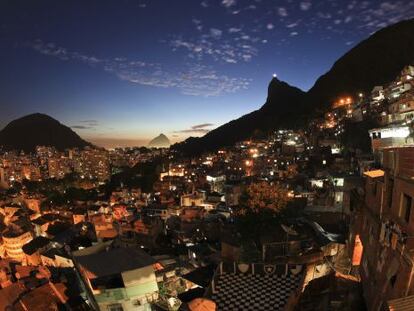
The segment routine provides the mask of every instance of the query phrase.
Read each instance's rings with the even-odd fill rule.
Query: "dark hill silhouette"
[[[284,114],[286,110],[299,109],[305,93],[299,89],[291,86],[275,78],[269,83],[268,93],[268,97],[264,106],[260,109],[252,112],[221,126],[216,129],[211,131],[201,138],[188,138],[185,142],[174,146],[185,153],[192,154],[196,154],[206,150],[211,150],[219,148],[223,146],[230,145],[252,135],[261,135],[274,128],[274,125],[283,123],[277,110],[281,110]]]
[[[85,141],[77,134],[72,130],[46,114],[35,113],[23,117],[10,122],[0,133],[0,145],[6,150],[22,150],[26,152],[33,152],[38,145],[48,146],[52,146],[60,150],[77,147],[82,148],[91,144]]]
[[[266,133],[271,130],[286,127],[293,128],[305,124],[306,120],[315,115],[321,113],[335,101],[338,97],[359,92],[369,92],[375,85],[382,85],[394,79],[406,65],[414,63],[414,18],[390,26],[380,30],[356,46],[339,59],[328,72],[320,77],[309,91],[305,93],[278,80],[274,79],[270,82],[267,101],[260,109],[229,122],[219,127],[200,138],[191,138],[172,147],[189,155],[212,150],[225,146],[231,145],[238,141],[248,138],[257,133]]]
[[[153,148],[167,148],[171,145],[170,141],[166,135],[162,134],[160,134],[160,135],[156,137],[149,142],[148,147]]]
[[[366,92],[371,91],[374,86],[386,84],[394,79],[406,65],[414,63],[414,19],[409,19],[379,30],[367,39],[361,42],[335,62],[332,68],[318,79],[315,84],[307,93],[307,102],[320,107],[325,107],[336,100],[339,96],[348,95],[349,93]]]

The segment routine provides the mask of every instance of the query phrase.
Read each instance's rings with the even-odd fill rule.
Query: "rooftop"
[[[390,311],[409,311],[414,309],[414,295],[412,295],[410,296],[404,297],[391,300],[388,301],[388,306]]]
[[[302,277],[302,272],[295,274],[297,270],[296,266],[292,268],[295,273],[290,272],[286,272],[288,266],[264,265],[260,269],[257,265],[253,273],[244,273],[236,270],[236,273],[228,273],[224,272],[216,276],[213,293],[211,299],[216,302],[218,310],[283,310],[289,298],[299,288]],[[282,274],[280,270],[284,270]]]
[[[49,239],[42,236],[40,236],[33,239],[33,240],[23,246],[22,248],[25,254],[30,255],[31,255],[37,251],[39,249],[44,247],[50,243],[50,241]]]
[[[370,177],[370,178],[374,178],[383,177],[384,175],[384,171],[382,170],[374,170],[365,172],[364,171],[364,175]]]
[[[137,269],[149,266],[155,263],[154,259],[146,253],[138,249],[132,248],[114,248],[104,251],[83,256],[74,256],[81,266],[97,277],[101,277],[118,274],[123,272]]]

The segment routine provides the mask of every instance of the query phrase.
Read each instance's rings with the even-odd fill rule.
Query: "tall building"
[[[360,271],[365,300],[369,310],[388,310],[390,301],[403,297],[414,295],[414,170],[414,147],[382,149],[382,169],[365,173],[365,200],[361,213],[354,216],[361,217],[360,221],[351,222],[355,224],[351,229],[356,242],[361,241],[363,250]]]
[[[74,169],[82,178],[93,179],[102,182],[109,180],[111,175],[109,159],[109,155],[107,151],[103,149],[85,148],[85,150],[82,150],[79,154],[74,160]]]
[[[48,174],[49,178],[53,178],[60,179],[64,178],[65,176],[66,175],[72,172],[72,163],[70,159],[66,157],[60,156],[55,156],[57,157],[52,157],[48,159]]]

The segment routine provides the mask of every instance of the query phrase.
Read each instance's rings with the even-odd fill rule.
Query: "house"
[[[300,297],[294,309],[295,311],[314,310],[326,311],[337,310],[351,310],[360,311],[365,310],[365,304],[362,295],[361,285],[357,277],[342,274],[338,272],[334,272],[325,276],[315,279],[308,283]]]
[[[153,217],[159,217],[164,220],[166,220],[167,219],[169,215],[168,210],[168,206],[165,204],[157,204],[153,203],[155,204],[151,204],[146,207],[142,209],[142,213],[148,216]]]
[[[47,249],[51,241],[47,238],[42,236],[38,236],[25,245],[23,245],[22,249],[26,257],[26,263],[29,265],[35,265],[33,266],[41,265],[41,252]]]
[[[101,214],[97,214],[89,217],[91,223],[93,224],[98,240],[112,239],[118,236],[118,231],[117,227],[114,223],[113,221],[113,217],[110,215]]]
[[[117,311],[122,310],[126,311],[133,310],[149,310],[149,305],[154,301],[158,299],[158,287],[153,266],[155,260],[150,256],[141,250],[134,248],[116,248],[107,245],[100,249],[97,247],[87,248],[74,253],[76,265],[80,273],[88,287],[91,294],[90,300],[96,309]]]
[[[42,265],[51,267],[66,268],[72,268],[74,265],[72,260],[68,254],[61,248],[51,248],[41,253],[41,257]]]
[[[65,284],[61,283],[53,283],[49,282],[32,290],[28,292],[21,296],[19,300],[15,305],[14,310],[19,311],[24,311],[28,310],[33,311],[56,310],[63,308],[65,304],[68,300],[68,298],[65,294],[66,288]]]
[[[389,126],[381,128],[371,129],[369,132],[371,138],[372,148],[374,154],[385,148],[396,147],[400,147],[406,145],[413,144],[413,138],[410,138],[410,130],[409,126],[405,125],[396,125],[394,126]]]
[[[75,208],[72,213],[73,221],[73,222],[75,225],[79,223],[85,222],[87,218],[87,211],[85,208],[77,207],[79,208]]]
[[[202,193],[194,192],[194,193],[181,196],[181,206],[188,207],[195,206],[199,206],[203,205],[205,197],[204,196]]]
[[[187,207],[183,209],[179,217],[183,221],[190,222],[194,220],[198,220],[204,218],[205,212],[204,208],[202,207],[195,206],[191,207]]]

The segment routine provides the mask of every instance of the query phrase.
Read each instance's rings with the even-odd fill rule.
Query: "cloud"
[[[309,11],[307,10],[311,9],[312,3],[309,1],[304,1],[300,3],[300,9],[303,11]]]
[[[294,27],[298,26],[299,23],[297,22],[293,23],[291,23],[286,25],[286,28],[296,28]]]
[[[237,3],[236,0],[222,0],[221,3],[221,4],[227,8],[234,6]]]
[[[192,22],[197,25],[200,24],[201,24],[201,20],[194,18],[193,17]]]
[[[99,121],[91,119],[92,120],[82,120],[78,122],[81,123],[87,124],[91,126],[95,126],[99,124]]]
[[[193,17],[192,22],[195,26],[198,31],[202,31],[203,29],[202,21],[194,18]]]
[[[284,17],[288,16],[288,14],[287,9],[283,7],[279,7],[277,13],[278,11],[278,14],[279,16]]]
[[[190,128],[195,129],[200,129],[213,126],[215,124],[209,123],[204,123],[202,124],[194,125]]]
[[[208,133],[211,129],[208,128],[212,126],[215,124],[209,123],[204,123],[202,124],[194,125],[187,129],[182,130],[174,131],[174,133],[195,134],[204,134]]]
[[[387,26],[412,17],[414,14],[414,2],[407,0],[385,1],[361,1],[351,0],[349,1],[331,1],[319,11],[311,17],[311,21],[305,20],[308,27],[307,31],[314,30],[321,26],[336,35],[348,35],[347,40],[355,37],[355,35],[364,36],[371,34],[380,29]],[[343,26],[352,22],[353,28]],[[315,5],[315,8],[322,8],[320,5]],[[312,2],[308,0],[304,0],[301,2]]]
[[[78,121],[79,124],[71,126],[71,128],[75,129],[84,130],[91,130],[96,128],[99,124],[100,123],[96,120],[92,120],[93,119],[89,120],[84,120]]]
[[[70,126],[72,127],[70,128],[83,130],[90,129],[93,127],[82,125],[73,125],[75,126]]]
[[[240,62],[247,62],[257,55],[258,51],[254,44],[259,42],[262,40],[253,34],[249,34],[243,31],[242,27],[231,27],[227,29],[226,35],[222,30],[216,28],[212,28],[196,38],[185,38],[182,36],[176,36],[168,43],[174,52],[179,51],[187,51],[186,57],[193,60],[201,61],[205,59],[211,59],[217,62],[234,64]]]
[[[228,93],[233,93],[247,88],[250,83],[250,79],[234,77],[220,74],[209,66],[189,62],[179,71],[166,69],[162,64],[145,62],[143,61],[117,57],[112,59],[101,59],[76,52],[69,51],[52,43],[45,43],[41,40],[37,40],[29,45],[36,51],[44,55],[56,57],[64,61],[77,61],[93,67],[95,67],[114,75],[120,79],[128,82],[146,86],[177,89],[183,94],[197,96],[219,96]],[[197,48],[188,43],[187,48],[192,48],[197,54]],[[183,41],[181,44],[187,44]]]
[[[236,33],[241,31],[243,29],[240,28],[232,27],[228,29],[228,32],[231,33]]]
[[[222,33],[222,30],[215,28],[211,28],[210,31],[211,36],[215,39],[220,39],[222,35],[223,31]]]
[[[351,22],[353,18],[351,17],[353,16],[347,16],[344,21],[346,23],[347,23]]]

